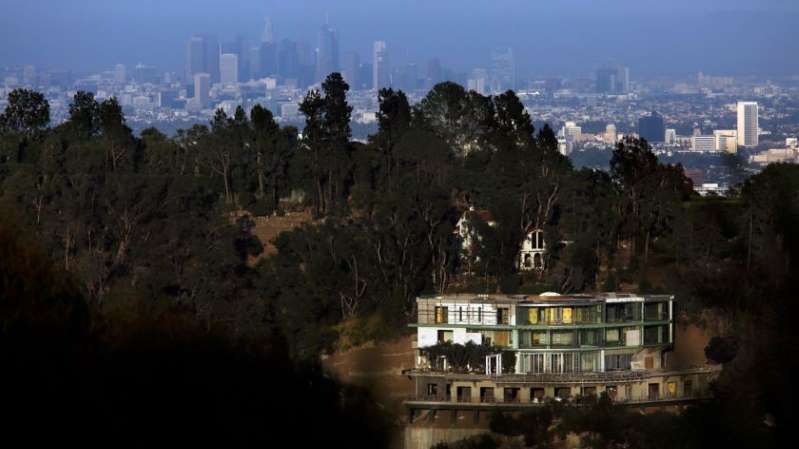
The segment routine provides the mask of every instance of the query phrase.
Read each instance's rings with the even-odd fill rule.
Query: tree
[[[97,134],[100,130],[100,108],[92,92],[78,91],[74,96],[72,102],[69,107],[69,117],[68,124],[80,139],[87,139]]]
[[[124,166],[132,169],[134,163],[133,152],[134,140],[131,129],[126,126],[125,119],[120,106],[115,96],[102,102],[99,106],[99,110],[100,130],[105,144],[106,152],[106,162],[107,166],[110,171],[118,171]]]
[[[306,117],[306,125],[303,131],[303,150],[299,165],[312,182],[308,189],[313,192],[312,199],[316,216],[323,216],[332,214],[343,209],[349,193],[348,179],[351,174],[350,158],[351,148],[349,140],[351,135],[350,120],[352,109],[347,102],[346,97],[349,87],[339,73],[333,73],[327,77],[322,86],[324,97],[317,91],[309,91],[300,105],[300,109]]]
[[[50,121],[50,110],[49,103],[41,93],[26,89],[15,89],[8,94],[8,103],[5,110],[0,116],[0,134],[4,132],[16,133],[21,134],[29,138],[45,129]]]
[[[300,104],[300,110],[306,117],[302,136],[300,157],[296,165],[298,173],[293,177],[310,181],[310,185],[305,189],[311,193],[314,215],[318,217],[326,214],[329,206],[326,202],[326,185],[329,181],[329,174],[325,167],[324,154],[325,149],[323,147],[325,140],[323,124],[324,108],[324,101],[318,90],[311,90],[305,95],[304,99]]]
[[[288,187],[290,162],[294,155],[297,142],[296,129],[292,128],[281,129],[275,121],[271,112],[257,104],[251,111],[251,119],[253,130],[253,148],[255,152],[254,174],[256,179],[256,198],[267,202],[268,210],[275,210],[278,206],[280,194]]]
[[[656,156],[652,153],[650,145],[643,139],[626,137],[614,151],[610,164],[612,179],[621,192],[620,215],[624,218],[622,230],[625,236],[633,239],[636,254],[643,253],[644,265],[648,262],[649,250],[652,239],[670,231],[682,201],[688,197],[693,190],[690,181],[685,177],[681,166],[666,166],[659,164]]]
[[[455,150],[459,156],[464,156],[477,149],[483,145],[492,125],[491,121],[494,115],[493,106],[490,99],[474,92],[466,92],[462,86],[451,82],[437,84],[420,103],[417,109],[417,116],[429,130],[436,134]]]
[[[350,174],[349,158],[351,130],[350,123],[352,108],[347,102],[346,98],[349,86],[339,73],[333,73],[326,78],[322,85],[324,95],[324,111],[323,126],[325,138],[326,149],[325,153],[328,167],[328,181],[327,203],[336,208],[340,208],[348,193],[346,179]]]
[[[210,133],[207,140],[203,142],[200,148],[203,163],[210,172],[221,177],[224,190],[224,199],[226,204],[233,205],[235,201],[233,185],[233,174],[234,166],[238,160],[238,154],[243,151],[243,145],[237,132],[234,120],[228,118],[223,109],[218,109],[212,121]]]
[[[371,137],[371,143],[377,147],[382,154],[381,167],[379,177],[384,181],[386,189],[390,191],[394,189],[396,180],[398,176],[396,158],[394,154],[395,147],[405,133],[411,126],[411,109],[406,96],[403,92],[385,88],[380,90],[378,97],[379,104],[378,119],[379,130],[377,134]]]

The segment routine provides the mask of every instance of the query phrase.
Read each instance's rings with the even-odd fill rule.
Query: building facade
[[[548,399],[563,400],[606,393],[615,401],[631,403],[649,403],[690,401],[709,396],[709,384],[718,372],[718,368],[705,366],[679,370],[672,367],[669,356],[674,342],[674,297],[669,295],[604,294],[563,296],[551,293],[537,296],[497,295],[455,295],[417,298],[418,322],[411,325],[417,329],[416,367],[411,374],[416,380],[416,396],[406,404],[411,408],[490,407],[505,405],[511,408],[540,404]],[[465,345],[471,343],[484,349],[483,356],[464,365],[440,355],[436,348],[447,347],[446,343]]]
[[[382,88],[390,86],[389,64],[388,57],[387,46],[385,41],[376,41],[373,43],[372,66],[372,88],[377,91]]]
[[[759,110],[758,103],[754,102],[738,102],[737,107],[737,132],[738,146],[745,147],[756,147],[759,143]]]
[[[640,137],[652,143],[662,143],[665,139],[665,128],[664,121],[661,115],[653,111],[650,115],[639,118],[638,125],[638,132]]]
[[[229,53],[220,55],[220,69],[221,83],[224,85],[236,85],[239,81],[239,71],[238,73],[239,62],[238,55]]]
[[[475,221],[481,221],[490,227],[494,227],[498,225],[488,210],[477,210],[471,208],[464,212],[454,228],[454,233],[460,238],[460,256],[466,272],[472,272],[472,262],[479,262],[477,245],[481,245],[482,239]],[[532,228],[527,233],[518,254],[517,266],[520,271],[543,271],[546,266],[546,244],[543,229]]]

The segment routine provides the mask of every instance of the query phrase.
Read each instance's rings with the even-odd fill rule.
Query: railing
[[[486,375],[477,371],[473,372],[446,372],[423,369],[413,369],[402,372],[407,375],[425,375],[456,378],[465,377],[471,380],[493,380],[498,385],[520,383],[592,383],[633,381],[656,377],[673,376],[677,377],[696,374],[701,375],[719,373],[720,367],[701,367],[682,370],[638,370],[610,371],[602,372],[592,371],[561,373],[538,373],[518,374]]]
[[[506,404],[513,406],[538,405],[543,405],[549,402],[557,402],[582,406],[594,404],[598,395],[585,396],[581,395],[574,396],[548,396],[541,398],[532,396],[529,400],[523,401],[516,399],[512,401],[503,401],[501,402],[489,397],[481,398],[479,403],[474,403],[469,400],[456,402],[436,400],[431,400],[425,397],[415,398],[412,397],[406,398],[406,402],[433,402],[441,404],[450,404],[454,405],[467,404],[501,405]],[[665,404],[677,402],[699,401],[712,399],[712,395],[705,392],[697,392],[696,394],[687,395],[683,394],[668,396],[663,395],[653,398],[648,395],[634,395],[633,397],[615,398],[611,398],[612,403],[619,405],[635,405],[640,404],[647,405],[660,403]]]

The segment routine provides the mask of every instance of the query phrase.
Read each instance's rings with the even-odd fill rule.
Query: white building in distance
[[[233,85],[238,84],[239,80],[238,67],[239,63],[237,54],[227,53],[220,56],[220,69],[221,83],[224,85]]]
[[[759,141],[758,137],[759,129],[759,111],[757,102],[738,102],[737,107],[737,134],[738,146],[747,147],[753,147],[758,145]]]
[[[738,145],[738,135],[737,130],[715,130],[714,133],[716,151],[726,152],[732,154],[736,154]]]

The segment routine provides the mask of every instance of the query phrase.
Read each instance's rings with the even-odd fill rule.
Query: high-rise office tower
[[[114,72],[114,81],[118,84],[122,84],[126,83],[127,77],[126,69],[125,65],[121,64],[116,64]]]
[[[676,145],[677,143],[677,134],[675,129],[666,129],[665,132],[665,144],[668,145]]]
[[[220,55],[220,63],[221,83],[225,85],[234,85],[239,82],[238,65],[239,67],[238,55],[230,53]]]
[[[264,31],[261,40],[262,42],[275,43],[275,39],[273,25],[270,17],[266,17],[265,22]]]
[[[492,61],[491,76],[491,90],[495,93],[500,93],[510,89],[516,89],[516,67],[514,55],[512,47],[507,49],[497,50],[493,51],[491,57]]]
[[[339,57],[338,38],[336,30],[329,26],[329,24],[325,24],[320,30],[318,38],[318,44],[316,56],[316,82],[324,81],[328,75],[339,70]]]
[[[488,73],[486,69],[482,68],[473,69],[469,78],[467,81],[467,89],[478,93],[482,95],[488,94],[488,86],[489,82]]]
[[[187,50],[186,79],[193,79],[194,75],[198,73],[208,73],[211,79],[211,83],[219,81],[219,63],[220,47],[216,38],[212,36],[202,35],[195,35],[188,41]]]
[[[658,113],[653,111],[650,115],[639,118],[638,125],[638,133],[640,137],[651,143],[661,143],[665,141],[665,127],[663,118]]]
[[[273,77],[278,75],[278,60],[277,47],[274,42],[261,42],[258,53],[259,59],[259,68],[258,72],[259,78]]]
[[[430,88],[439,83],[443,81],[443,73],[441,64],[439,58],[434,58],[428,61],[427,70],[427,80],[429,85],[425,87]]]
[[[360,60],[358,52],[349,52],[344,55],[342,71],[342,75],[352,90],[361,90],[360,75]]]
[[[211,77],[208,73],[198,73],[194,75],[194,101],[199,108],[207,108],[209,105]]]
[[[139,63],[134,68],[133,74],[133,78],[139,83],[143,83],[158,84],[161,80],[161,75],[158,70],[155,66],[147,65]]]
[[[376,91],[384,87],[390,86],[389,64],[388,57],[387,46],[385,41],[375,41],[373,45],[372,70],[373,70],[372,83],[372,88]]]
[[[597,93],[614,93],[616,89],[616,78],[617,72],[613,69],[603,68],[596,71],[596,89]]]
[[[218,82],[220,78],[219,66],[220,48],[218,41],[215,36],[206,36],[205,62],[206,72],[210,74],[212,83]]]
[[[187,48],[186,75],[187,80],[193,80],[196,73],[205,73],[205,40],[202,36],[196,35],[191,37],[188,43]]]
[[[615,124],[607,124],[605,132],[603,141],[608,145],[616,145],[617,141],[617,129]]]
[[[414,63],[409,63],[396,68],[394,77],[392,75],[392,85],[400,89],[407,91],[418,90],[419,73],[418,75],[418,66]]]
[[[630,92],[630,72],[628,67],[622,66],[618,66],[616,73],[617,93],[626,93]]]
[[[618,66],[619,67],[603,68],[596,71],[596,89],[598,93],[615,94],[623,94],[630,91],[630,72],[628,67]]]
[[[293,79],[297,80],[299,77],[299,67],[300,65],[298,51],[296,42],[286,39],[285,39],[280,43],[278,55],[278,73],[281,78],[286,79]]]
[[[250,58],[248,47],[245,38],[241,36],[237,36],[235,40],[223,43],[221,46],[221,54],[233,54],[237,56],[238,60],[238,75],[239,81],[246,79],[252,75],[249,68]]]
[[[759,108],[757,102],[738,102],[737,107],[737,134],[738,146],[749,147],[753,147],[759,145]]]

